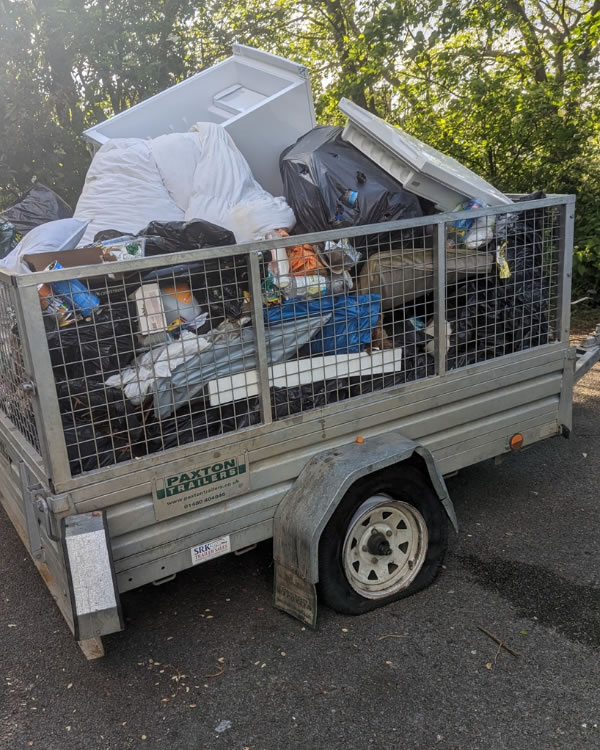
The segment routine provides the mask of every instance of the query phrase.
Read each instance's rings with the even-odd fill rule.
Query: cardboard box
[[[76,267],[86,265],[93,265],[105,262],[103,254],[104,247],[97,245],[68,250],[43,252],[43,253],[24,254],[23,259],[34,271],[44,271],[53,261],[57,261],[65,268]]]
[[[34,271],[44,271],[53,261],[57,261],[65,268],[77,267],[87,265],[94,265],[104,263],[115,263],[122,259],[130,260],[136,257],[144,257],[145,247],[145,238],[129,238],[129,242],[139,244],[139,255],[129,257],[121,251],[120,246],[125,238],[120,237],[115,239],[92,245],[75,249],[26,254],[22,258]],[[123,274],[111,270],[110,278],[117,279],[123,278]],[[115,247],[116,254],[111,253],[111,242]]]

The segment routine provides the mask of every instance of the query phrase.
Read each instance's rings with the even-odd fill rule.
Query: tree
[[[580,193],[579,237],[589,249],[600,226],[599,102],[600,0],[318,0],[265,2],[257,0],[208,0],[200,5],[187,0],[0,0],[0,171],[0,203],[10,201],[35,178],[48,183],[73,203],[77,196],[88,164],[80,131],[228,55],[235,40],[304,62],[310,70],[317,112],[321,122],[340,123],[337,103],[343,95],[452,155],[506,191],[575,191]]]

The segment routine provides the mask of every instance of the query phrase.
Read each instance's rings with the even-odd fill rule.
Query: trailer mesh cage
[[[36,452],[40,454],[40,444],[31,395],[32,389],[31,378],[27,373],[25,361],[26,354],[20,333],[16,289],[7,281],[0,279],[0,408],[9,422]]]
[[[37,398],[43,400],[41,413],[59,415],[71,476],[298,415],[314,416],[330,405],[392,389],[561,339],[561,305],[566,207],[556,198],[477,212],[476,223],[463,213],[277,240],[181,253],[14,277],[3,274],[0,286],[0,383],[3,414],[36,450],[40,448],[34,412]],[[34,375],[39,392],[46,368],[53,386],[37,396],[23,387]],[[26,330],[19,327],[19,303]]]

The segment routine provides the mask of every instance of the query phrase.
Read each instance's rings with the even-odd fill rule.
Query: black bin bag
[[[241,316],[241,304],[244,298],[243,293],[249,289],[246,259],[239,256],[228,256],[221,258],[209,258],[191,263],[153,269],[143,276],[143,282],[160,281],[169,282],[177,279],[191,284],[194,295],[200,305],[210,307],[211,323],[215,326],[226,317],[237,319]],[[166,222],[154,221],[137,234],[146,238],[146,256],[188,251],[194,249],[233,245],[236,238],[231,231],[204,220],[195,219],[187,222]]]
[[[419,217],[424,214],[417,196],[407,191],[376,164],[351,145],[343,140],[341,127],[321,126],[310,131],[282,153],[280,159],[280,169],[286,198],[295,213],[298,224],[296,232],[314,232]]]
[[[145,255],[150,256],[191,250],[208,247],[215,247],[235,244],[235,238],[232,232],[226,229],[207,221],[196,219],[187,222],[179,221],[162,222],[153,220],[149,225],[139,232],[138,236],[146,236],[146,246]]]
[[[18,234],[18,239],[32,229],[47,222],[72,217],[73,213],[69,205],[52,190],[40,183],[34,183],[16,204],[0,212],[0,218],[12,224]]]

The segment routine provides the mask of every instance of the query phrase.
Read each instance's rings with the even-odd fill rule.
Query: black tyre
[[[440,570],[447,548],[448,533],[447,516],[438,498],[423,473],[413,465],[398,465],[362,478],[349,489],[322,533],[319,549],[319,595],[323,602],[342,614],[361,614],[417,592],[432,583]]]

